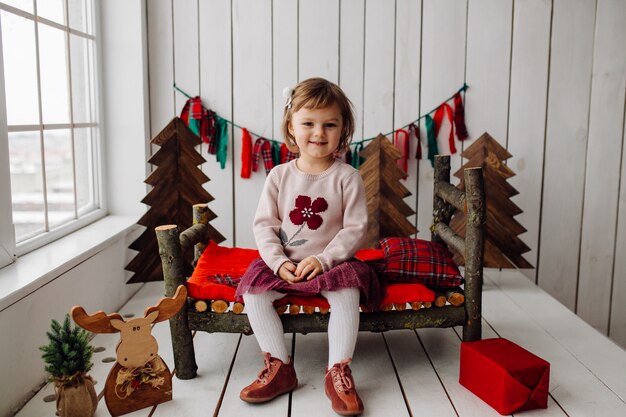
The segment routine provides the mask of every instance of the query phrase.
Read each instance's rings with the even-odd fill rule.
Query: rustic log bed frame
[[[449,305],[435,308],[401,309],[395,311],[361,312],[359,331],[381,332],[398,329],[413,329],[431,327],[439,328],[463,326],[463,341],[469,341],[481,339],[481,311],[484,245],[484,228],[486,220],[486,209],[482,168],[471,168],[464,171],[465,193],[450,184],[450,156],[439,156],[435,158],[432,240],[443,243],[464,256],[465,264],[464,304],[459,306]],[[193,343],[192,331],[197,330],[213,332],[242,333],[248,335],[253,333],[246,314],[239,314],[234,311],[219,313],[208,308],[201,312],[193,306],[196,300],[190,298],[177,315],[169,320],[173,347],[176,375],[180,379],[190,379],[196,376],[197,367]],[[180,234],[176,225],[158,226],[156,230],[165,283],[165,296],[172,297],[180,284],[184,286],[193,269],[183,254],[195,244],[195,261],[205,248],[208,232],[206,217],[207,204],[194,205],[194,225]],[[299,314],[294,314],[280,314],[285,333],[306,333],[327,331],[329,315],[310,311],[305,314]],[[453,214],[457,209],[467,213],[465,239],[458,235],[448,226]]]

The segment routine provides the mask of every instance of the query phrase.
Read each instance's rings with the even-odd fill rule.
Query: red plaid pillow
[[[447,287],[454,287],[463,284],[463,279],[458,268],[454,262],[451,253],[441,244],[419,239],[405,238],[385,238],[380,241],[381,247],[384,251],[386,260],[385,275],[390,282],[402,282],[419,283],[432,286]]]

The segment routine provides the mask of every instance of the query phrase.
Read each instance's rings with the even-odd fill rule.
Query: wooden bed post
[[[481,340],[481,318],[484,246],[484,232],[486,221],[486,213],[484,183],[481,168],[473,168],[464,170],[465,186],[465,191],[467,207],[465,246],[465,307],[467,320],[463,328],[463,341]]]
[[[166,297],[172,297],[178,286],[186,284],[186,277],[185,273],[188,268],[184,259],[182,252],[178,228],[174,225],[163,225],[155,228],[163,270],[165,285],[165,293]],[[173,348],[176,376],[180,379],[191,379],[195,377],[197,369],[192,334],[189,328],[188,319],[188,303],[186,300],[182,308],[174,317],[170,318],[170,328]]]
[[[209,217],[211,213],[206,202],[202,204],[196,204],[192,206],[193,212],[193,225],[200,224],[208,224],[210,219]],[[194,247],[194,255],[193,266],[195,266],[198,260],[207,246],[206,242],[199,242]]]
[[[440,222],[448,225],[450,221],[450,215],[447,214],[449,204],[444,201],[444,200],[435,193],[433,195],[433,228],[431,228],[431,241],[445,244],[439,235],[439,234],[434,231],[434,226]],[[441,182],[450,183],[450,156],[446,155],[435,155],[434,177],[433,180],[434,184]]]

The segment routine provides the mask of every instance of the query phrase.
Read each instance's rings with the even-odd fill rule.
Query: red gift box
[[[461,346],[459,382],[501,414],[506,415],[516,412],[538,408],[547,408],[547,402],[549,386],[549,363],[503,337],[470,342],[463,342]]]

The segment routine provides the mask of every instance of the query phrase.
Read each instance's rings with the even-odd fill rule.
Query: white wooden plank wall
[[[538,279],[540,285],[550,293],[560,298],[563,303],[571,309],[575,310],[578,282],[578,262],[580,251],[582,208],[584,192],[585,156],[587,145],[594,26],[595,22],[595,3],[587,0],[564,1],[554,0],[553,12],[546,135],[540,238],[540,252]]]
[[[420,102],[415,98],[420,96],[420,86],[421,56],[414,51],[420,51],[421,37],[421,1],[399,0],[396,7],[395,68],[393,117],[393,126],[403,126],[412,121],[420,114]],[[417,149],[417,145],[414,140],[409,143],[408,175],[405,184],[413,196],[405,198],[410,207],[417,212],[419,168],[418,161],[414,157]],[[416,225],[417,216],[408,217]]]
[[[623,135],[624,97],[626,78],[624,71],[626,64],[625,54],[615,52],[623,49],[626,38],[626,7],[617,7],[625,2],[618,0],[599,0],[597,6],[589,123],[589,134],[587,150],[582,229],[582,242],[579,271],[578,314],[589,323],[603,332],[607,332],[609,327],[610,303],[602,302],[611,298],[612,277],[616,239],[617,205],[620,181],[621,155],[617,150],[622,148]]]
[[[200,94],[206,106],[228,120],[232,120],[233,109],[231,52],[232,48],[231,31],[231,10],[230,3],[218,0],[204,0],[198,3],[199,38],[211,41],[199,43],[199,51],[191,47],[182,47],[189,53],[199,53],[199,66]],[[223,193],[225,189],[232,190],[234,181],[233,164],[229,163],[225,170],[221,169],[214,155],[210,155],[206,145],[201,145],[202,155],[208,162],[203,165],[203,170],[211,180],[206,187],[209,192],[215,199],[211,204],[211,209],[219,215],[212,223],[212,225],[226,237],[224,244],[231,245],[233,241],[233,217],[219,214],[233,212],[233,199]],[[228,147],[232,149],[233,127],[229,124],[228,129],[230,141]],[[228,159],[232,161],[235,155],[231,153]],[[182,39],[184,43],[189,39]]]
[[[280,139],[280,124],[284,103],[282,89],[311,76],[322,76],[340,84],[356,106],[357,126],[355,141],[395,130],[430,110],[467,82],[466,117],[470,140],[456,146],[460,151],[486,130],[514,155],[507,163],[518,174],[508,181],[521,193],[513,200],[525,212],[515,218],[529,231],[519,237],[532,249],[523,256],[538,268],[525,274],[599,330],[626,347],[626,307],[619,301],[626,297],[626,203],[624,134],[626,6],[624,0],[330,0],[316,1],[260,0],[158,0],[147,2],[150,84],[151,126],[153,136],[175,115],[180,113],[185,98],[171,89],[173,81],[190,95],[200,94],[205,105],[230,120],[268,138]],[[265,177],[263,167],[249,179],[241,179],[241,130],[232,128],[227,167],[222,171],[203,145],[203,154],[209,161],[203,168],[212,180],[206,187],[216,199],[210,206],[219,216],[212,224],[227,237],[227,245],[255,246],[250,226]],[[407,186],[414,194],[406,200],[418,212],[414,219],[420,237],[428,238],[432,200],[432,169],[428,160],[417,161],[411,158]],[[449,152],[447,121],[440,132],[439,147],[443,154]],[[421,122],[422,148],[426,155],[426,133]],[[452,162],[455,171],[463,161],[457,155]],[[415,142],[409,151],[415,155]]]
[[[523,255],[532,265],[537,266],[538,254],[537,250],[540,224],[542,176],[543,169],[546,108],[546,93],[547,89],[550,52],[551,2],[543,0],[531,0],[514,3],[513,42],[511,56],[511,65],[509,107],[508,150],[514,156],[508,161],[508,166],[517,174],[508,181],[520,194],[511,199],[524,211],[515,219],[529,231],[521,237],[532,250]]]

